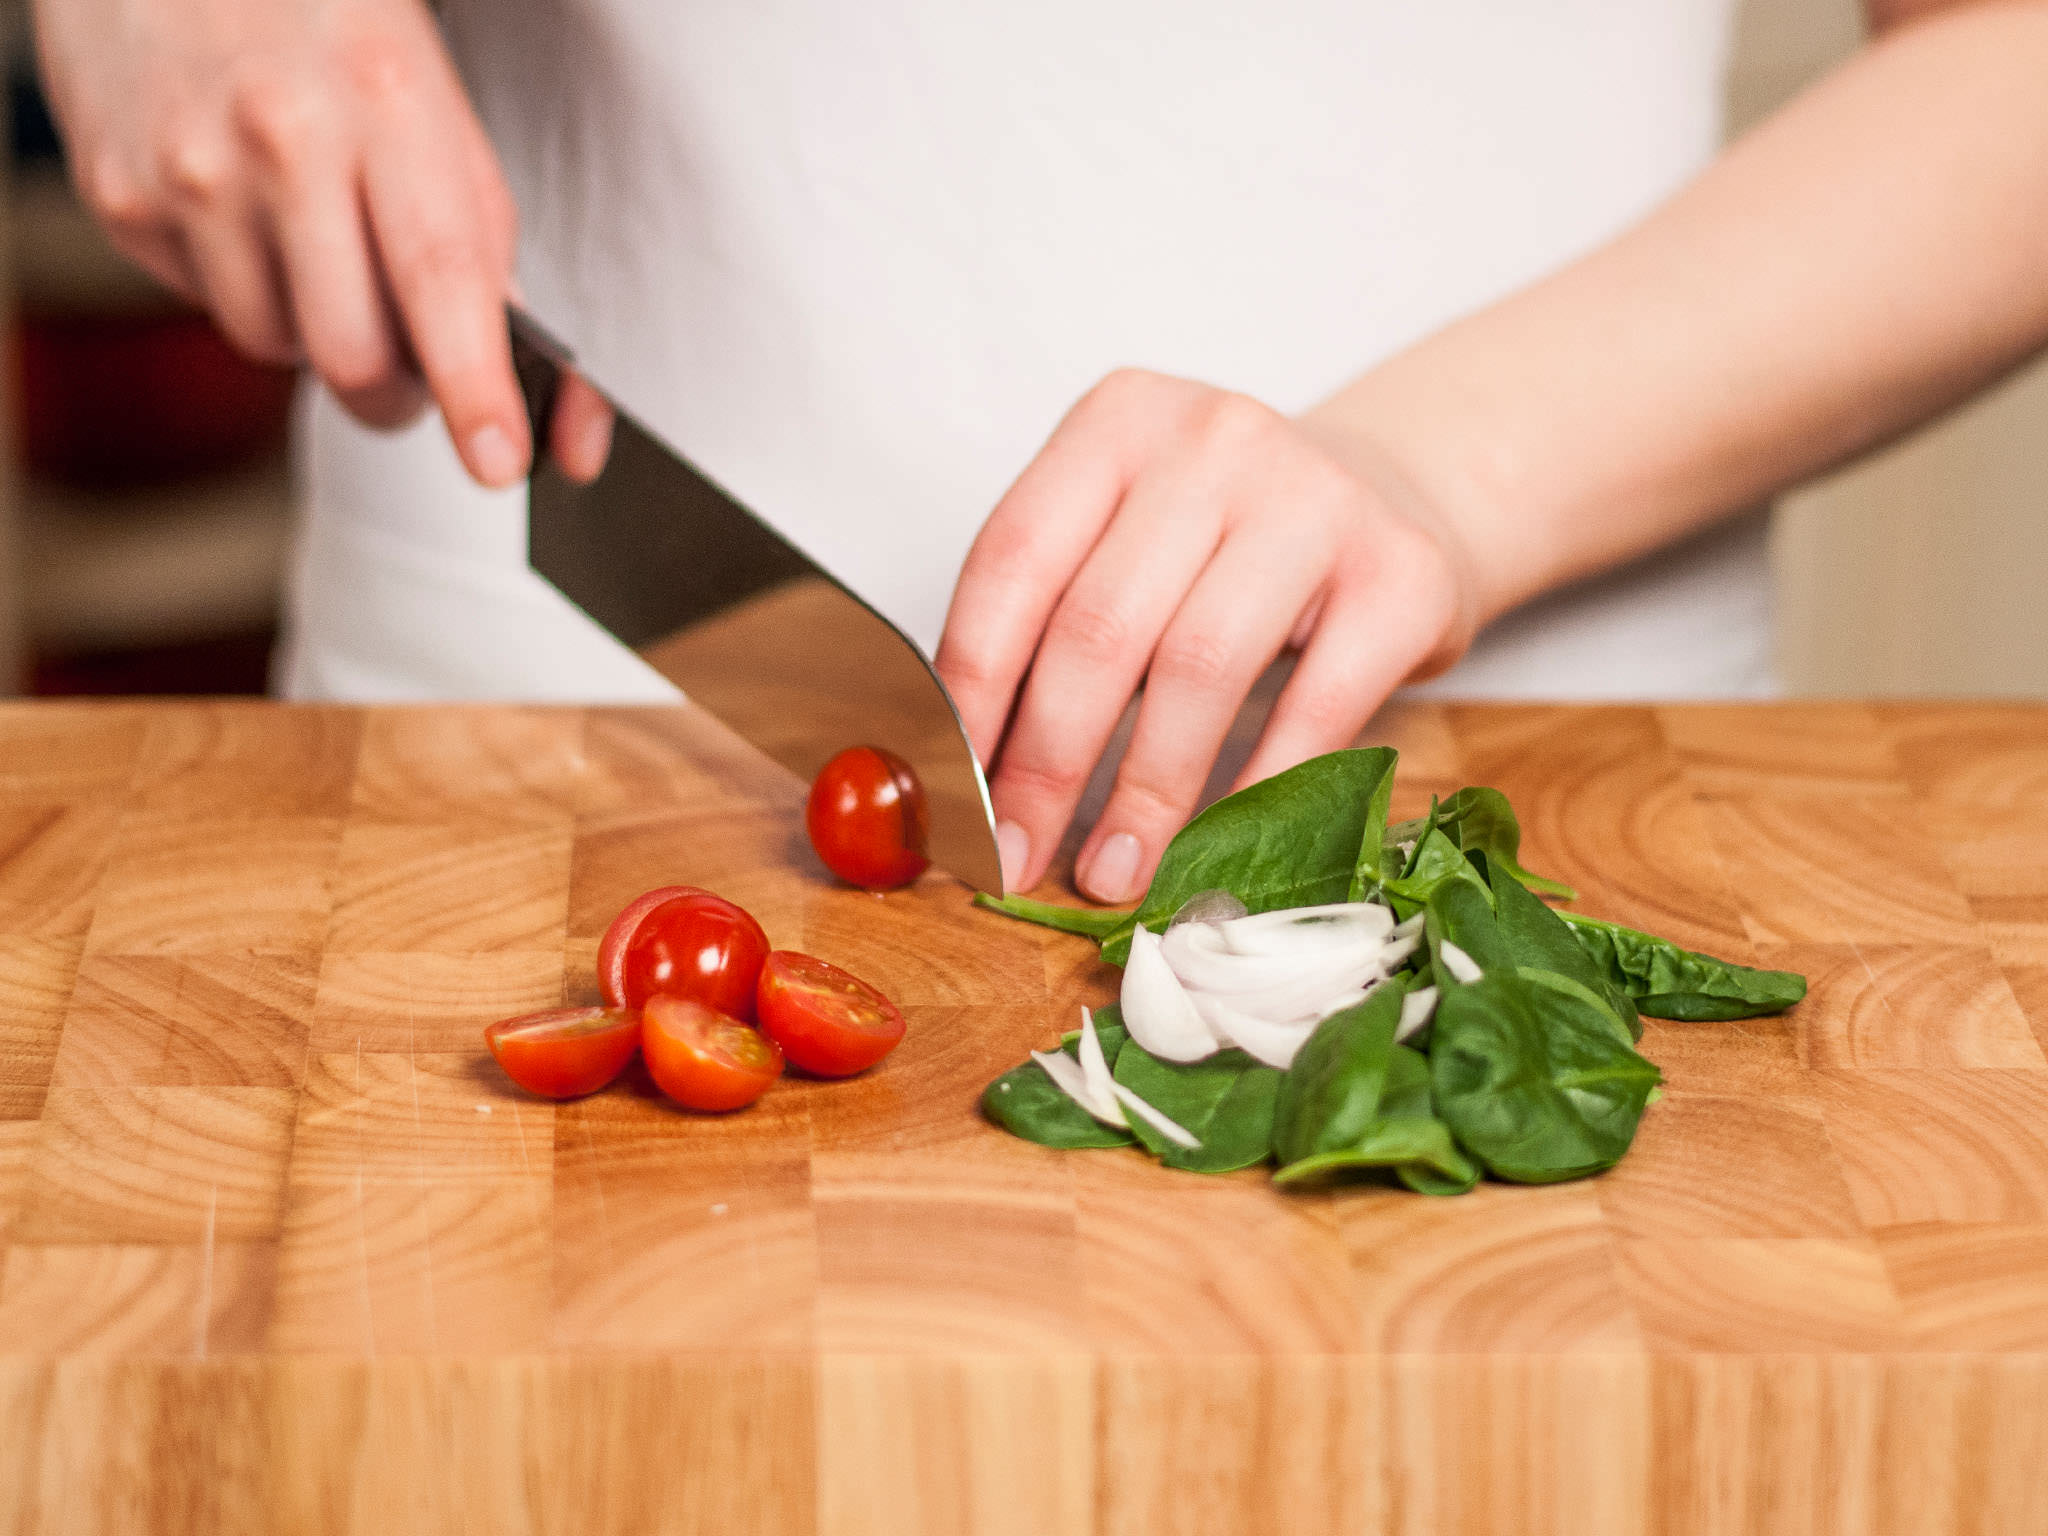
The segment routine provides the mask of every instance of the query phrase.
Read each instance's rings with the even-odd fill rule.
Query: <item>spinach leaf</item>
[[[1467,786],[1433,809],[1433,824],[1445,832],[1462,852],[1480,855],[1489,867],[1501,868],[1527,889],[1568,900],[1575,898],[1576,892],[1566,884],[1530,873],[1519,864],[1520,825],[1505,795],[1491,787]],[[1419,818],[1396,825],[1388,834],[1391,839],[1404,840],[1421,835],[1426,819]]]
[[[1130,1115],[1132,1131],[1144,1146],[1168,1166],[1196,1172],[1220,1173],[1262,1164],[1270,1155],[1274,1109],[1282,1073],[1233,1048],[1192,1063],[1173,1063],[1155,1057],[1133,1042],[1124,1046],[1114,1066],[1116,1080],[1198,1138],[1202,1145],[1192,1150],[1173,1144],[1137,1115]]]
[[[1447,1127],[1432,1111],[1429,1061],[1419,1052],[1397,1043],[1391,1049],[1377,1112],[1365,1134],[1350,1147],[1314,1154],[1282,1167],[1274,1176],[1277,1184],[1303,1183],[1354,1170],[1388,1169],[1412,1190],[1431,1195],[1464,1194],[1478,1182],[1479,1169],[1456,1144]]]
[[[1626,1152],[1650,1093],[1661,1079],[1656,1068],[1636,1053],[1599,1006],[1568,991],[1538,984],[1518,974],[1495,972],[1470,985],[1445,987],[1436,1012],[1430,1058],[1434,1103],[1457,1141],[1495,1175],[1515,1182],[1544,1183],[1583,1177],[1610,1167]]]
[[[1651,1017],[1698,1022],[1723,1021],[1780,1013],[1802,1000],[1806,991],[1806,979],[1797,973],[1754,969],[1686,950],[1667,940],[1602,920],[1568,912],[1559,914],[1605,979],[1631,996],[1640,1012]]]
[[[1426,906],[1434,893],[1448,883],[1461,881],[1484,895],[1487,891],[1484,879],[1471,861],[1442,829],[1430,829],[1423,834],[1401,876],[1382,882],[1382,888],[1398,917],[1405,919]]]
[[[1056,1085],[1036,1061],[1028,1060],[996,1078],[984,1091],[981,1101],[982,1112],[991,1122],[1029,1141],[1058,1148],[1106,1148],[1132,1145],[1134,1138],[1129,1133],[1100,1123]],[[1113,1070],[1129,1039],[1116,1007],[1111,1005],[1094,1012],[1097,1037]],[[1061,1047],[1070,1055],[1078,1056],[1079,1031],[1064,1035]]]
[[[977,891],[972,899],[976,906],[1038,925],[1101,940],[1125,926],[1133,916],[1130,910],[1081,908],[1042,902],[1014,894],[998,897]]]
[[[1391,869],[1386,857],[1385,833],[1395,775],[1396,753],[1391,749],[1378,749],[1385,753],[1383,770],[1369,791],[1364,809],[1363,827],[1352,876],[1346,899],[1353,902],[1366,900],[1379,886]]]
[[[1194,818],[1168,845],[1148,891],[1134,914],[1103,941],[1103,959],[1121,965],[1128,954],[1130,931],[1139,921],[1159,931],[1186,900],[1204,889],[1230,890],[1251,912],[1344,901],[1349,895],[1368,841],[1380,838],[1374,811],[1382,818],[1397,755],[1390,747],[1343,750],[1317,757],[1225,797]]]
[[[1356,1145],[1371,1128],[1379,1107],[1407,983],[1398,977],[1376,990],[1367,999],[1324,1020],[1299,1050],[1280,1087],[1274,1116],[1272,1146],[1282,1165]]]
[[[1486,889],[1475,882],[1454,880],[1441,883],[1427,901],[1424,933],[1434,975],[1452,985],[1458,984],[1440,958],[1442,944],[1447,940],[1458,947],[1486,973],[1515,968],[1516,957],[1506,943]]]
[[[1491,886],[1499,932],[1517,966],[1534,968],[1568,978],[1596,993],[1624,1024],[1632,1040],[1640,1039],[1642,1030],[1637,1008],[1627,989],[1614,983],[1606,972],[1592,960],[1566,921],[1501,867],[1492,871]]]

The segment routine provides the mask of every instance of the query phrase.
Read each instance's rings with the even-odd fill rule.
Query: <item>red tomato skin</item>
[[[691,998],[662,994],[652,998],[642,1014],[641,1043],[649,1073],[667,1096],[687,1109],[710,1112],[726,1112],[750,1106],[783,1073],[784,1057],[778,1046],[755,1028]],[[736,1038],[729,1032],[744,1032],[747,1046],[761,1058],[750,1063],[736,1058],[717,1037]]]
[[[666,900],[645,906],[629,928],[625,922],[641,901],[624,911],[613,927],[625,931],[614,946],[609,933],[600,950],[600,977],[605,997],[616,1006],[642,1007],[657,993],[693,997],[717,1011],[751,1022],[759,970],[770,948],[761,924],[736,904],[702,889],[681,887]]]
[[[637,1011],[614,1008],[557,1009],[501,1021],[485,1028],[485,1040],[495,1059],[512,1080],[527,1091],[552,1099],[576,1098],[598,1091],[615,1079],[630,1061],[641,1041],[642,1023]],[[547,1033],[550,1025],[560,1025],[561,1034]]]
[[[774,951],[764,964],[759,984],[758,1011],[763,1031],[778,1045],[789,1062],[808,1073],[823,1077],[846,1077],[866,1070],[891,1052],[907,1032],[901,1012],[875,988],[830,963],[793,951]]]
[[[882,748],[860,746],[846,749],[827,762],[814,781],[806,803],[806,825],[812,846],[829,870],[850,884],[873,890],[893,889],[913,882],[930,864],[924,851],[929,821],[923,790],[908,762]]]
[[[619,1007],[624,988],[624,960],[626,947],[649,912],[677,897],[700,893],[700,887],[676,885],[649,890],[627,905],[611,922],[601,940],[597,964],[600,985],[606,1002]]]

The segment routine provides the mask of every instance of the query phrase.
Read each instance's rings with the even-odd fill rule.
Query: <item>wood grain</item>
[[[1052,1153],[994,1132],[974,1112],[981,1084],[1115,992],[1087,943],[979,913],[943,875],[882,898],[835,887],[804,845],[800,786],[694,710],[302,709],[243,703],[0,706],[0,1532],[1153,1533],[2014,1533],[2048,1531],[2048,710],[1844,704],[1711,708],[1396,706],[1366,733],[1403,746],[1402,812],[1471,780],[1504,788],[1525,815],[1527,862],[1581,886],[1584,907],[1740,959],[1806,970],[1813,994],[1787,1019],[1649,1026],[1643,1046],[1669,1080],[1628,1161],[1597,1182],[1435,1201],[1376,1186],[1286,1196],[1257,1174],[1201,1180],[1126,1153]],[[752,1111],[719,1120],[675,1112],[637,1069],[604,1094],[562,1106],[527,1098],[496,1073],[478,1039],[491,1018],[594,997],[595,943],[617,907],[650,885],[709,884],[754,909],[774,940],[849,965],[900,998],[911,1034],[882,1070],[849,1084],[788,1080]]]

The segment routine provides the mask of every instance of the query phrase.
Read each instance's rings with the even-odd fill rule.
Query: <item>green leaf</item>
[[[997,897],[978,891],[973,898],[974,905],[1008,916],[1056,930],[1104,939],[1128,923],[1132,915],[1129,910],[1079,908],[1038,901],[1017,895]]]
[[[1382,749],[1386,753],[1383,770],[1368,794],[1361,837],[1346,899],[1353,902],[1365,901],[1376,891],[1387,873],[1385,833],[1395,776],[1396,756],[1392,749]]]
[[[1410,1188],[1426,1194],[1453,1195],[1466,1192],[1478,1182],[1479,1169],[1456,1144],[1447,1126],[1432,1111],[1429,1061],[1420,1053],[1398,1043],[1391,1048],[1379,1103],[1373,1121],[1361,1138],[1349,1147],[1314,1154],[1282,1167],[1274,1176],[1277,1184],[1295,1184],[1316,1181],[1352,1171],[1389,1170]]]
[[[1373,1125],[1384,1085],[1407,985],[1398,978],[1359,1003],[1324,1020],[1302,1046],[1282,1082],[1275,1111],[1272,1146],[1282,1166],[1356,1145]]]
[[[1583,1177],[1610,1167],[1627,1151],[1650,1093],[1661,1079],[1655,1067],[1636,1053],[1601,1007],[1567,990],[1543,986],[1515,973],[1493,973],[1470,985],[1445,987],[1436,1012],[1430,1056],[1435,1107],[1460,1144],[1497,1176],[1519,1183],[1546,1183]]]
[[[1445,832],[1462,852],[1480,854],[1489,866],[1503,869],[1527,889],[1568,900],[1576,898],[1576,892],[1566,884],[1530,873],[1518,863],[1521,834],[1517,817],[1505,795],[1491,787],[1469,786],[1459,790],[1434,810],[1434,824]],[[1425,819],[1416,819],[1391,829],[1389,837],[1402,839],[1419,835]]]
[[[1504,869],[1496,866],[1491,873],[1491,889],[1499,931],[1506,947],[1518,966],[1534,968],[1566,977],[1598,994],[1618,1017],[1633,1040],[1639,1039],[1642,1031],[1636,1004],[1626,989],[1617,985],[1591,958],[1566,921]]]
[[[1168,845],[1147,894],[1134,914],[1103,942],[1103,959],[1118,965],[1127,957],[1131,929],[1138,921],[1160,931],[1188,898],[1209,889],[1228,889],[1252,912],[1346,901],[1356,876],[1376,805],[1384,815],[1383,787],[1394,771],[1396,755],[1392,748],[1349,749],[1320,756],[1223,798],[1194,818]]]
[[[983,1091],[981,1111],[991,1122],[1027,1140],[1057,1148],[1098,1148],[1130,1146],[1135,1137],[1098,1121],[1055,1084],[1036,1061],[1028,1060],[998,1077]],[[1114,1068],[1126,1046],[1128,1037],[1117,1008],[1112,1005],[1093,1011],[1097,1034],[1107,1062]],[[1061,1048],[1078,1058],[1079,1030],[1064,1035]]]
[[[1515,968],[1516,958],[1504,940],[1487,889],[1474,881],[1448,880],[1440,883],[1427,902],[1424,932],[1433,972],[1441,982],[1453,986],[1459,984],[1440,960],[1441,945],[1448,939],[1487,973]]]
[[[1236,1049],[1225,1050],[1191,1064],[1162,1061],[1134,1043],[1124,1046],[1113,1071],[1120,1083],[1198,1138],[1202,1145],[1188,1150],[1168,1140],[1136,1114],[1130,1115],[1132,1130],[1140,1142],[1167,1166],[1203,1173],[1222,1173],[1263,1163],[1270,1154],[1275,1101],[1283,1074]]]
[[[1686,950],[1672,942],[1619,925],[1573,913],[1559,913],[1604,979],[1629,994],[1642,1014],[1659,1018],[1698,1022],[1724,1021],[1780,1013],[1799,1002],[1806,993],[1806,979],[1797,973],[1754,969]]]

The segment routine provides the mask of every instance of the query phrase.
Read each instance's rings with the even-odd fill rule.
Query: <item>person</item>
[[[532,451],[507,359],[502,302],[520,293],[619,399],[931,646],[991,777],[1009,883],[1038,881],[1121,714],[1142,699],[1112,792],[1077,856],[1081,890],[1109,903],[1132,898],[1195,801],[1239,703],[1276,654],[1299,653],[1244,778],[1343,744],[1404,683],[1499,695],[1757,694],[1771,689],[1760,507],[1775,490],[1891,438],[2003,375],[2048,340],[2048,9],[2040,0],[1868,0],[1870,45],[1768,122],[1717,154],[1730,0],[1560,0],[1542,7],[1045,0],[1043,4],[455,0],[438,24],[417,0],[36,0],[39,53],[83,193],[125,252],[200,304],[252,355],[305,362],[327,385],[306,406],[307,509],[282,678],[288,692],[345,696],[655,697],[656,683],[526,570],[516,490]],[[608,418],[575,390],[548,429],[555,456],[581,474],[602,461]],[[404,423],[429,395],[443,419],[379,439],[353,426]]]

